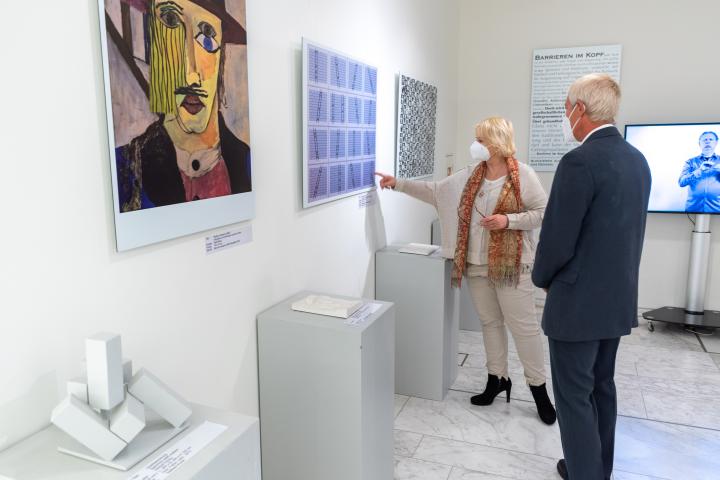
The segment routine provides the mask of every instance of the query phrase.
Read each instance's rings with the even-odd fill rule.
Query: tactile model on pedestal
[[[122,359],[121,337],[115,334],[100,333],[86,339],[87,378],[73,379],[67,383],[67,397],[52,411],[51,422],[70,436],[75,441],[58,447],[58,451],[126,471],[184,430],[192,413],[190,406],[179,396],[148,371],[142,368],[133,375],[131,361]]]

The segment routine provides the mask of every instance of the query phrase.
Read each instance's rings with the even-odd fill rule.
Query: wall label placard
[[[205,421],[194,430],[167,449],[147,465],[140,471],[128,477],[128,480],[164,480],[196,454],[207,446],[229,428],[227,426]]]
[[[361,326],[374,314],[382,307],[381,303],[370,302],[364,304],[352,315],[346,320],[345,319],[345,324],[351,326]]]
[[[577,143],[568,143],[564,141],[561,124],[562,118],[565,114],[564,105],[568,90],[573,81],[582,76],[591,73],[605,73],[611,75],[619,84],[621,64],[621,45],[605,45],[599,46],[541,49],[534,50],[532,64],[532,84],[529,150],[528,163],[538,171],[554,171],[562,156],[574,147]]]
[[[362,209],[374,206],[377,202],[377,194],[376,190],[371,190],[363,194],[358,197],[358,209]]]
[[[205,237],[204,246],[207,255],[251,242],[253,237],[252,224],[247,224],[238,229],[231,230]]]
[[[376,149],[377,69],[345,55],[303,39],[303,207],[306,208],[364,192],[374,188],[374,178]]]

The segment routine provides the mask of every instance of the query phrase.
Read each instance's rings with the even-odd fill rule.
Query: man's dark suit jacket
[[[625,141],[615,127],[607,127],[594,132],[582,145],[567,153],[562,159],[557,169],[543,223],[532,278],[536,286],[549,290],[541,326],[548,337],[562,341],[586,341],[616,338],[630,333],[637,324],[638,279],[651,183],[650,171],[644,155]]]

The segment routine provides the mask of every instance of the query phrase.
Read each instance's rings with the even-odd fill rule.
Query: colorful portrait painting
[[[122,250],[249,219],[255,210],[252,186],[247,74],[247,38],[244,0],[100,0],[111,159],[118,249]]]

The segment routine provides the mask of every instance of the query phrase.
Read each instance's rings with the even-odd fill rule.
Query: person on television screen
[[[679,180],[680,187],[690,187],[686,204],[686,211],[695,213],[720,212],[720,157],[715,152],[718,141],[718,134],[712,131],[708,131],[701,134],[699,138],[699,145],[701,149],[701,154],[686,161]]]

